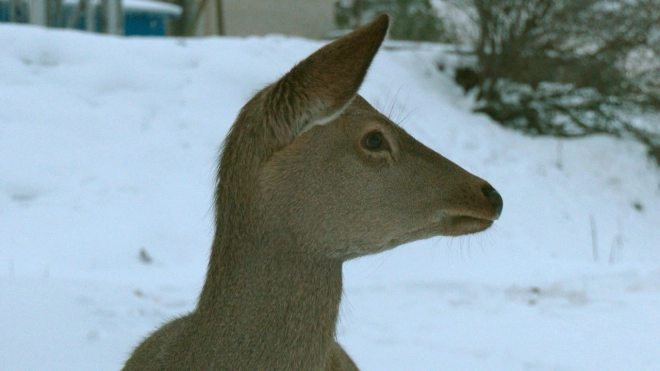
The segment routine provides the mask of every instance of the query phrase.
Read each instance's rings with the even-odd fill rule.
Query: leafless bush
[[[478,111],[485,112],[502,124],[536,135],[553,135],[571,137],[602,133],[635,138],[648,146],[650,154],[660,163],[660,0],[471,0],[472,13],[479,30],[475,51],[478,61],[476,68],[478,87]]]

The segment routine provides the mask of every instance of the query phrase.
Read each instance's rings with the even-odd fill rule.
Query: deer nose
[[[495,219],[499,218],[502,212],[503,206],[503,200],[501,196],[492,186],[488,185],[483,187],[482,190],[483,194],[492,206],[497,215]]]

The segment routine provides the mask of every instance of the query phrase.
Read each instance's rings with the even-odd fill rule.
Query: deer
[[[243,106],[225,139],[219,161],[215,195],[215,230],[206,277],[195,310],[164,325],[144,340],[126,362],[123,370],[358,370],[355,363],[335,339],[342,290],[342,264],[348,260],[388,250],[408,242],[438,236],[457,236],[480,232],[490,227],[503,211],[502,197],[491,185],[422,144],[373,107],[357,92],[387,32],[389,20],[386,14],[319,49],[255,95]]]

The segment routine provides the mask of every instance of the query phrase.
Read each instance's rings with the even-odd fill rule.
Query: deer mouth
[[[445,212],[440,213],[439,218],[432,221],[429,227],[423,229],[431,233],[435,236],[458,236],[478,233],[487,229],[493,225],[495,219],[477,215],[468,215],[456,213],[450,213]]]
[[[494,222],[494,220],[469,216],[447,216],[441,223],[440,229],[442,230],[440,234],[446,236],[458,236],[477,233],[488,229]]]
[[[459,236],[477,233],[485,230],[494,224],[494,220],[489,219],[463,215],[445,215],[439,219],[435,220],[427,226],[413,230],[403,236],[391,241],[388,245],[390,248],[405,243],[438,236]]]

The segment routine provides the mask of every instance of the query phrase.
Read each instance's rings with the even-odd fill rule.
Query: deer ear
[[[388,15],[381,15],[372,22],[323,47],[298,64],[272,87],[271,96],[271,107],[281,105],[276,110],[280,112],[278,116],[286,120],[294,137],[315,125],[324,124],[337,117],[356,95],[369,67],[387,32],[389,21]]]

